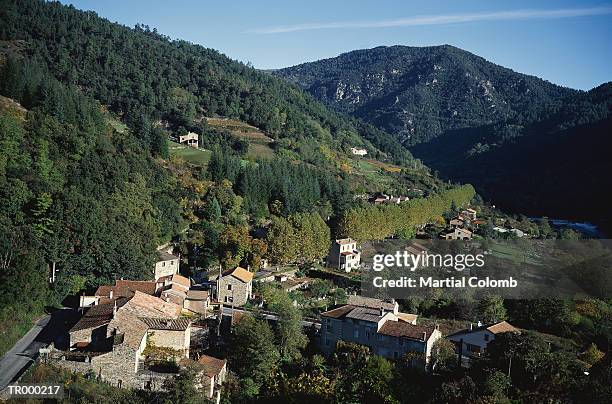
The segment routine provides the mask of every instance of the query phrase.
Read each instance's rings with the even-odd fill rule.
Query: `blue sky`
[[[612,79],[612,1],[407,1],[394,0],[362,1],[353,0],[263,1],[228,0],[224,1],[98,0],[61,0],[80,9],[93,10],[105,18],[128,26],[143,23],[173,38],[183,39],[219,50],[231,58],[251,63],[258,68],[278,68],[334,56],[347,51],[384,45],[420,46],[450,44],[472,52],[494,62],[523,73],[536,75],[552,82],[574,88],[588,89]]]

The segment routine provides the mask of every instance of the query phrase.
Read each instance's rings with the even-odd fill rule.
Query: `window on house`
[[[359,331],[360,330],[356,329],[354,331],[354,338],[359,338]]]
[[[228,286],[227,289],[228,290],[232,290],[232,285],[230,284],[226,285]]]
[[[165,264],[167,263],[163,262],[162,263],[162,267],[165,267]]]

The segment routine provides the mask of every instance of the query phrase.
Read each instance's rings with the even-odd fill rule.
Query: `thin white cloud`
[[[406,18],[387,20],[353,21],[343,21],[319,23],[309,23],[266,27],[247,31],[248,33],[271,34],[330,29],[357,29],[437,25],[453,24],[482,21],[501,21],[535,19],[553,19],[603,15],[612,13],[612,7],[593,7],[591,8],[551,9],[529,9],[462,14],[434,15],[415,16]]]

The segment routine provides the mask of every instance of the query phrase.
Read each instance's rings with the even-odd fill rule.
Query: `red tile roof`
[[[171,278],[171,282],[185,287],[188,288],[191,286],[190,280],[187,278],[178,274],[174,274]]]
[[[246,283],[250,282],[253,278],[254,274],[251,272],[245,269],[240,267],[236,267],[236,268],[224,272],[222,276],[226,276],[230,275],[245,283]]]
[[[474,327],[471,329],[466,329],[460,330],[447,336],[451,336],[467,334],[484,330],[487,330],[494,334],[497,334],[505,332],[517,332],[520,330],[505,321],[500,322],[491,324],[483,325],[479,327]]]
[[[129,289],[133,291],[137,291],[151,295],[154,295],[156,291],[156,282],[152,281],[143,281],[121,280],[116,280],[115,285],[117,287],[124,287]]]
[[[207,355],[202,355],[197,362],[197,363],[202,366],[204,374],[209,377],[212,378],[220,374],[223,369],[226,365],[227,361],[224,359],[220,359],[212,357]]]
[[[190,289],[187,293],[187,299],[192,300],[207,300],[209,297],[209,292],[204,290],[198,290]]]

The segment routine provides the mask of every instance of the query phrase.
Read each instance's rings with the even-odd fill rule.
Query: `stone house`
[[[224,359],[219,359],[207,355],[203,355],[198,359],[197,363],[200,369],[199,375],[201,376],[202,387],[207,397],[212,398],[217,387],[222,385],[225,379],[227,371],[227,361]]]
[[[460,217],[455,217],[449,221],[449,226],[452,228],[462,227],[465,225],[465,221]]]
[[[199,135],[193,132],[188,132],[187,134],[183,135],[179,135],[179,139],[178,139],[180,144],[183,144],[191,147],[198,148],[199,144]]]
[[[215,276],[216,283],[214,287],[216,298],[217,301],[225,304],[232,304],[235,306],[241,306],[247,303],[248,300],[252,298],[252,283],[254,274],[246,269],[239,267],[223,272],[219,278],[219,276]]]
[[[189,352],[191,323],[188,319],[178,319],[182,307],[137,291],[131,297],[117,297],[111,302],[99,304],[90,308],[70,331],[70,351],[63,353],[57,365],[74,371],[85,372],[93,372],[103,380],[122,387],[159,389],[164,379],[173,375],[154,374],[150,371],[144,371],[145,349],[149,346],[168,348],[176,351],[178,357],[187,357]],[[67,359],[75,356],[84,360],[78,361]]]
[[[332,244],[327,260],[327,266],[348,272],[359,267],[360,265],[360,253],[357,249],[356,241],[350,238],[346,238],[342,239],[336,239]]]
[[[191,322],[187,319],[177,319],[157,318],[143,317],[139,319],[147,325],[147,343],[152,346],[169,348],[175,350],[178,356],[188,358],[189,354],[191,335]]]
[[[204,315],[211,313],[209,291],[191,289],[187,292],[183,307],[190,312],[199,314]]]
[[[379,355],[391,359],[399,359],[408,353],[422,354],[421,358],[412,363],[416,366],[427,366],[430,360],[432,345],[442,336],[437,326],[422,326],[416,325],[416,316],[395,311],[395,305],[382,304],[377,308],[371,307],[377,304],[376,299],[364,301],[364,305],[360,306],[349,304],[330,310],[321,314],[321,336],[320,345],[323,352],[328,355],[332,353],[340,340],[368,346],[373,354]],[[358,299],[353,299],[353,303],[359,303]]]
[[[166,301],[169,301],[178,305],[183,306],[188,292],[190,288],[191,284],[189,279],[178,274],[175,274],[157,279],[158,284],[162,284],[161,298]]]
[[[471,240],[472,238],[472,232],[466,229],[458,227],[457,227],[452,230],[452,231],[444,233],[441,234],[441,238],[445,239],[446,240]]]
[[[367,155],[367,150],[363,148],[358,148],[352,147],[351,149],[351,153],[354,155],[363,156]]]
[[[158,258],[155,264],[154,271],[154,277],[156,281],[161,278],[175,274],[179,273],[179,257],[176,256],[165,251],[157,251]]]
[[[190,359],[182,360],[179,365],[193,369],[196,373],[195,382],[195,387],[199,389],[204,393],[206,397],[218,403],[220,398],[220,389],[226,377],[227,371],[227,360],[221,359],[206,355],[202,355],[197,361]]]

